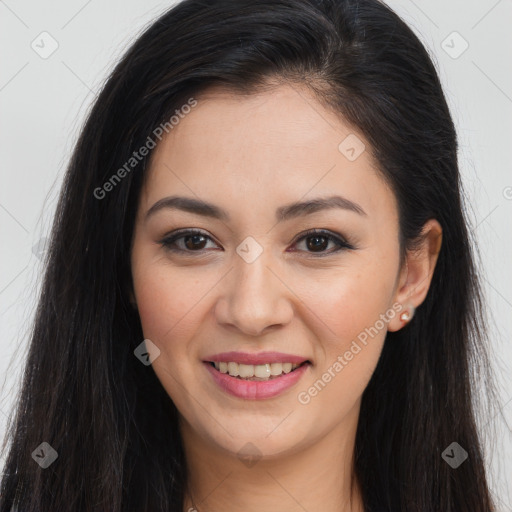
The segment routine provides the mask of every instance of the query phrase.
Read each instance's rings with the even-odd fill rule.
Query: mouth
[[[233,378],[240,380],[247,381],[263,382],[281,378],[286,375],[296,371],[303,366],[311,364],[309,360],[306,360],[301,363],[283,362],[278,362],[259,364],[255,365],[249,364],[244,364],[233,361],[228,362],[224,361],[219,362],[215,361],[204,361],[207,363],[221,374],[226,374]]]
[[[202,362],[204,366],[220,389],[230,395],[245,400],[262,400],[277,397],[292,389],[309,371],[309,367],[313,365],[309,360],[305,360],[300,356],[280,355],[275,353],[269,357],[271,362],[263,362],[268,355],[258,354],[258,356],[243,354],[236,357],[238,359],[245,359],[245,363],[229,360],[235,358],[235,354],[215,356]],[[286,358],[295,358],[294,362],[286,361]],[[248,364],[251,359],[255,364]]]

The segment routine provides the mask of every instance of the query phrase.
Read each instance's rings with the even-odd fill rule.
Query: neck
[[[300,512],[321,510],[325,512],[364,512],[360,489],[353,471],[353,461],[355,438],[359,408],[358,406],[351,417],[346,417],[344,423],[327,433],[321,433],[316,441],[307,447],[293,447],[286,453],[270,456],[261,454],[249,461],[206,440],[195,432],[186,421],[180,422],[188,472],[188,482],[185,496],[183,512],[237,512],[242,510],[246,512],[275,511]]]

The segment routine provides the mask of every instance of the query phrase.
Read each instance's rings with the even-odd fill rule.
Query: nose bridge
[[[292,312],[292,308],[286,296],[286,288],[271,269],[276,266],[272,264],[272,255],[270,249],[259,250],[250,239],[245,246],[244,241],[238,248],[234,260],[234,269],[228,289],[224,298],[227,303],[225,314],[218,320],[234,325],[246,334],[257,335],[270,326],[289,322]]]

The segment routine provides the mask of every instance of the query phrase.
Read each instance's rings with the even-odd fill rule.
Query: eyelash
[[[328,256],[343,250],[352,250],[357,249],[353,245],[346,241],[343,237],[335,235],[326,230],[318,229],[310,229],[303,233],[297,238],[294,240],[293,245],[294,245],[306,238],[314,236],[321,236],[326,238],[330,242],[334,242],[338,244],[338,248],[329,252],[324,252],[316,253],[309,251],[304,251],[316,257],[323,257]],[[181,249],[172,246],[176,241],[187,236],[200,235],[213,241],[210,236],[203,232],[198,230],[184,230],[182,231],[178,231],[166,237],[159,242],[164,248],[166,250],[177,253],[185,253],[192,254],[196,253],[201,254],[208,249],[203,249],[196,251]]]

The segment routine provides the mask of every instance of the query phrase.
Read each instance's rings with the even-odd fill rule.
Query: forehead
[[[238,95],[220,88],[211,89],[196,97],[197,105],[185,113],[158,145],[152,156],[145,192],[148,202],[155,201],[167,193],[182,193],[199,196],[204,199],[229,199],[233,201],[244,198],[239,204],[240,208],[257,210],[271,202],[281,203],[295,201],[302,198],[324,196],[337,192],[371,209],[371,205],[392,208],[394,199],[371,155],[371,149],[363,136],[343,121],[340,115],[323,107],[308,88],[295,85],[281,85],[268,91],[250,95]]]

